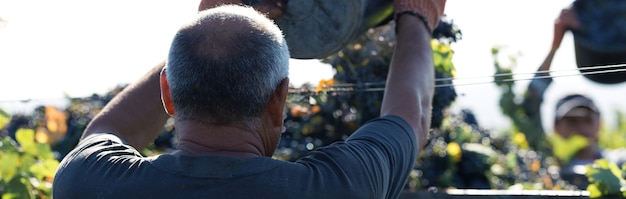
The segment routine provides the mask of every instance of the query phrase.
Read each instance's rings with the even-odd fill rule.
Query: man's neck
[[[231,126],[219,126],[193,121],[185,121],[177,123],[176,132],[178,138],[177,149],[171,154],[178,155],[207,156],[216,156],[240,158],[262,157],[264,153],[263,143],[256,132],[242,128]]]

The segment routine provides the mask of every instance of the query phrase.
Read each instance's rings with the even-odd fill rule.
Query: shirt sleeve
[[[418,146],[415,134],[409,124],[402,118],[395,116],[386,116],[382,118],[373,120],[365,125],[345,141],[361,147],[362,151],[369,151],[369,154],[379,154],[375,156],[372,156],[370,169],[378,169],[384,171],[382,177],[379,179],[374,179],[379,183],[383,183],[389,186],[383,188],[386,195],[385,198],[396,198],[402,190],[414,165],[417,158],[418,150]]]
[[[102,190],[100,186],[114,182],[117,176],[121,176],[132,168],[141,164],[141,154],[131,146],[126,144],[123,140],[115,135],[102,133],[92,135],[80,141],[78,145],[62,160],[55,174],[53,185],[53,197],[58,198],[91,198],[96,190]]]
[[[364,197],[385,198],[397,198],[403,189],[416,160],[418,150],[416,137],[408,123],[398,116],[387,116],[369,121],[343,142],[338,142],[311,152],[305,157],[296,162],[305,165],[311,169],[315,175],[310,178],[318,179],[313,181],[314,186],[327,187],[330,191],[335,186],[349,187],[349,189],[344,189],[342,194],[351,193],[347,195],[360,194]]]
[[[540,110],[544,95],[547,89],[552,82],[552,77],[547,73],[537,73],[529,85],[527,92],[524,97],[524,100],[522,104],[527,116],[531,118],[535,117],[540,118]]]

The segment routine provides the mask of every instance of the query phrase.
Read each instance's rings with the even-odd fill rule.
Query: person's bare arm
[[[397,41],[388,76],[381,111],[381,116],[390,115],[398,116],[404,119],[410,124],[414,131],[418,140],[418,146],[422,147],[430,127],[431,104],[434,91],[434,69],[432,53],[430,42],[431,37],[430,32],[421,19],[415,16],[408,14],[402,14],[397,20]]]
[[[445,7],[446,0],[394,0],[394,8],[397,40],[387,79],[386,87],[381,109],[381,116],[392,115],[399,116],[409,123],[415,133],[418,145],[421,148],[425,143],[430,127],[432,100],[434,93],[434,65],[431,44],[431,31],[438,25],[439,19],[443,14]]]
[[[90,135],[98,133],[112,133],[119,136],[138,150],[145,148],[148,144],[154,140],[163,127],[169,116],[164,110],[160,94],[159,74],[165,63],[163,62],[154,67],[138,81],[128,86],[120,93],[115,96],[96,116],[89,124],[85,130],[82,139]]]
[[[578,21],[576,12],[573,7],[569,7],[562,10],[557,18],[554,23],[553,38],[551,49],[541,65],[538,69],[538,72],[549,71],[550,69],[553,58],[561,43],[565,33],[568,30],[574,30],[580,28],[580,22]]]
[[[539,118],[541,105],[546,91],[553,81],[550,72],[551,66],[555,55],[560,46],[565,33],[569,30],[573,30],[578,29],[580,25],[574,8],[571,6],[562,10],[559,15],[554,21],[553,38],[551,45],[550,50],[537,70],[535,76],[529,84],[522,103],[525,106],[522,106],[527,116],[533,118]]]

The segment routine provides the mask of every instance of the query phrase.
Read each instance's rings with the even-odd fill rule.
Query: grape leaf
[[[456,70],[452,61],[452,58],[454,54],[454,52],[449,44],[438,42],[436,41],[438,40],[431,40],[431,46],[433,50],[433,62],[436,70],[443,73],[447,74],[453,77],[455,76],[455,72]]]
[[[0,108],[0,129],[4,128],[9,122],[10,121],[10,117],[8,115],[2,114],[3,112]]]
[[[35,138],[34,137],[35,133],[33,129],[27,129],[22,128],[18,129],[15,136],[17,141],[22,147],[26,147],[34,145],[35,141],[34,142]]]
[[[556,157],[563,163],[561,164],[567,164],[576,153],[581,149],[585,147],[589,144],[587,139],[579,134],[575,134],[567,138],[563,138],[555,133],[554,135],[549,138],[550,141],[553,146],[553,152]]]
[[[59,164],[59,162],[53,159],[49,159],[44,161],[43,161],[39,164],[35,164],[30,167],[29,170],[37,179],[42,180],[46,177],[53,177]]]
[[[18,154],[14,153],[1,153],[0,156],[0,178],[3,182],[7,183],[8,181],[12,179],[16,172],[16,168],[19,160]]]
[[[586,175],[590,183],[587,189],[590,193],[590,198],[595,198],[605,196],[623,195],[621,191],[626,184],[622,177],[622,173],[620,169],[616,164],[609,161],[605,159],[600,159],[593,162],[595,163],[586,167],[587,171]]]
[[[7,182],[6,190],[5,194],[2,195],[2,198],[12,198],[10,199],[17,198],[35,198],[35,197],[32,191],[32,186],[28,180],[27,178],[15,177],[8,183]]]

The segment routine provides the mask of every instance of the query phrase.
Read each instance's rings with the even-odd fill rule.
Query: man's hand
[[[443,14],[445,7],[446,0],[394,0],[394,11],[396,18],[401,14],[405,13],[409,13],[418,15],[423,18],[424,21],[431,32],[437,27],[439,20]]]
[[[285,0],[266,0],[251,6],[255,9],[260,12],[265,14],[269,19],[274,19],[282,15],[286,10],[287,6]],[[201,11],[212,8],[222,5],[227,4],[243,4],[242,0],[202,0],[198,8],[198,11]]]
[[[577,18],[577,16],[575,10],[571,7],[569,8],[563,9],[557,19],[555,20],[554,25],[554,34],[552,46],[552,50],[555,51],[559,48],[564,35],[567,30],[574,29],[574,30],[579,28],[580,27],[580,23]]]
[[[242,1],[240,0],[201,0],[200,5],[199,3],[198,11],[201,11],[212,8],[222,5],[227,4],[242,4]]]
[[[286,12],[287,6],[285,0],[265,0],[257,4],[253,5],[254,8],[262,13],[266,14],[270,19],[274,19],[280,16],[284,13]]]

